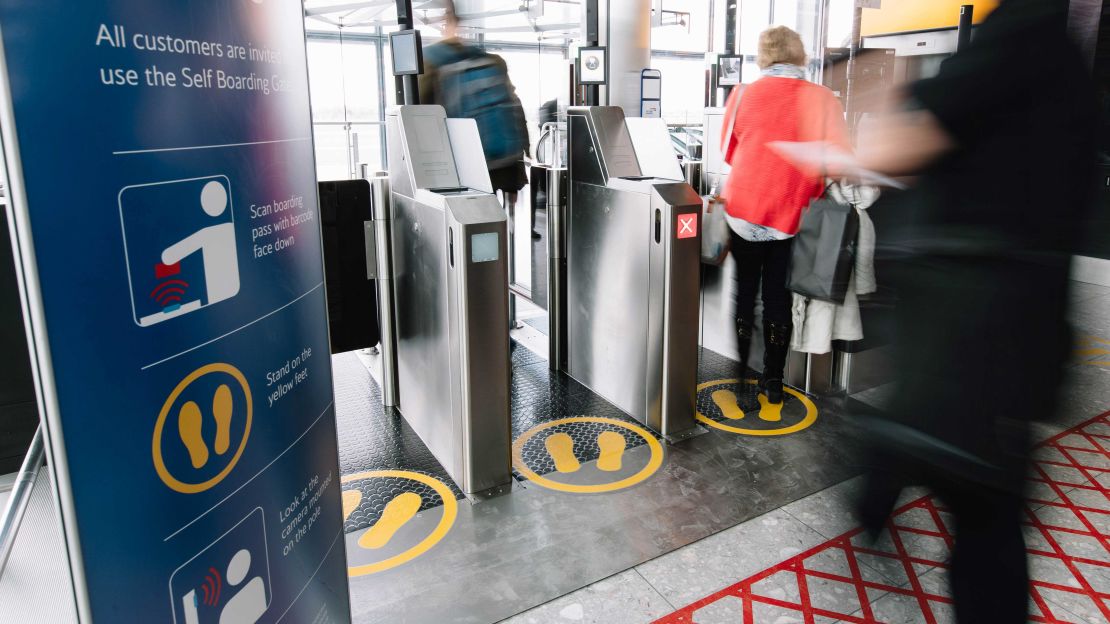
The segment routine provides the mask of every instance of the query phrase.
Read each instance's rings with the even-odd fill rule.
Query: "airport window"
[[[307,44],[310,86],[318,177],[322,180],[350,179],[359,175],[359,165],[364,163],[372,169],[380,169],[383,163],[380,125],[384,122],[379,77],[379,41],[376,36],[363,33],[344,34],[341,39],[337,33],[310,32]]]
[[[529,48],[510,48],[500,42],[496,44],[487,44],[486,49],[501,56],[506,62],[510,77],[529,123],[529,132],[533,141],[538,139],[539,128],[537,124],[539,108],[543,103],[553,99],[558,99],[568,91],[570,61],[565,58],[565,53],[562,47],[551,46],[539,51],[534,43]]]
[[[388,68],[389,53],[388,33],[397,26],[345,28],[341,38],[338,29],[310,20],[308,50],[318,175],[323,179],[342,179],[360,176],[362,164],[372,171],[385,167],[384,109],[396,103],[394,83]],[[691,4],[667,0],[662,3],[662,19],[651,30],[651,68],[662,71],[662,113],[669,124],[700,124],[705,99],[706,51],[723,52],[727,0]],[[480,45],[504,58],[528,120],[532,142],[538,137],[538,108],[547,100],[565,98],[569,76],[568,39],[558,36],[537,37],[535,32],[488,32]],[[813,59],[820,59],[818,31],[826,20],[828,45],[836,46],[851,35],[853,0],[829,0],[827,4],[814,0],[738,0],[738,50],[749,57],[743,66],[743,82],[750,83],[760,76],[754,60],[760,33],[774,22],[799,30]],[[434,24],[418,24],[426,46],[441,36]],[[577,16],[568,16],[567,22],[577,21]]]
[[[683,55],[654,52],[651,59],[652,68],[660,70],[662,74],[662,110],[664,119],[670,124],[700,123],[703,116],[706,66],[704,55]]]

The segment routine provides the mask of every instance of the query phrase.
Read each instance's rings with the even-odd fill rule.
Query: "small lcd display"
[[[471,234],[471,263],[493,262],[499,259],[499,237],[497,232]]]
[[[719,55],[718,60],[718,86],[735,86],[741,84],[744,59],[743,55]]]
[[[607,49],[603,46],[579,47],[578,54],[578,83],[584,85],[606,85],[608,65],[606,58]]]
[[[414,30],[398,31],[390,34],[390,40],[392,55],[393,71],[394,75],[417,75],[422,73],[422,53],[419,32]]]

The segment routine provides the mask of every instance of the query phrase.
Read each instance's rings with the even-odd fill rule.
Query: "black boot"
[[[736,323],[738,339],[739,367],[738,377],[741,385],[748,376],[748,363],[750,355],[750,349],[754,331],[754,324],[750,319],[742,318],[737,318]]]
[[[783,385],[784,373],[792,332],[792,326],[788,323],[764,322],[764,331],[765,352],[764,357],[764,370],[760,383],[760,387],[767,397],[769,404],[780,404],[783,400]]]

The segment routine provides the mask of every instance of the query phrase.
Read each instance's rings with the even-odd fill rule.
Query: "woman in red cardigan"
[[[798,232],[802,209],[824,192],[825,180],[821,171],[805,171],[786,161],[768,146],[774,142],[827,142],[841,149],[850,149],[842,108],[830,89],[805,81],[805,51],[799,34],[785,27],[771,27],[760,35],[757,61],[763,77],[745,88],[734,90],[727,103],[725,131],[722,140],[731,171],[722,193],[731,231],[731,252],[737,268],[736,316],[742,375],[746,373],[752,333],[755,299],[762,280],[763,324],[765,346],[764,369],[759,385],[770,403],[782,402],[784,369],[792,332],[790,291],[786,288],[793,236]]]

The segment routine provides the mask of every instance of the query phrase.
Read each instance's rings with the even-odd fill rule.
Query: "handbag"
[[[724,202],[718,197],[716,188],[708,198],[703,198],[702,217],[702,237],[701,260],[704,265],[721,266],[729,254],[730,246],[730,230],[727,220]],[[721,145],[724,162],[731,162],[736,145],[733,129],[740,98],[745,88],[743,85],[732,91],[726,103],[726,109],[722,127]]]
[[[702,217],[701,258],[702,263],[714,266],[721,266],[729,253],[730,232],[726,217],[723,203],[711,197],[703,198]]]
[[[826,191],[825,195],[813,201],[803,212],[799,231],[794,238],[788,284],[789,290],[804,297],[843,304],[854,267],[859,228],[859,217],[854,206],[832,199],[832,195],[843,195]]]

